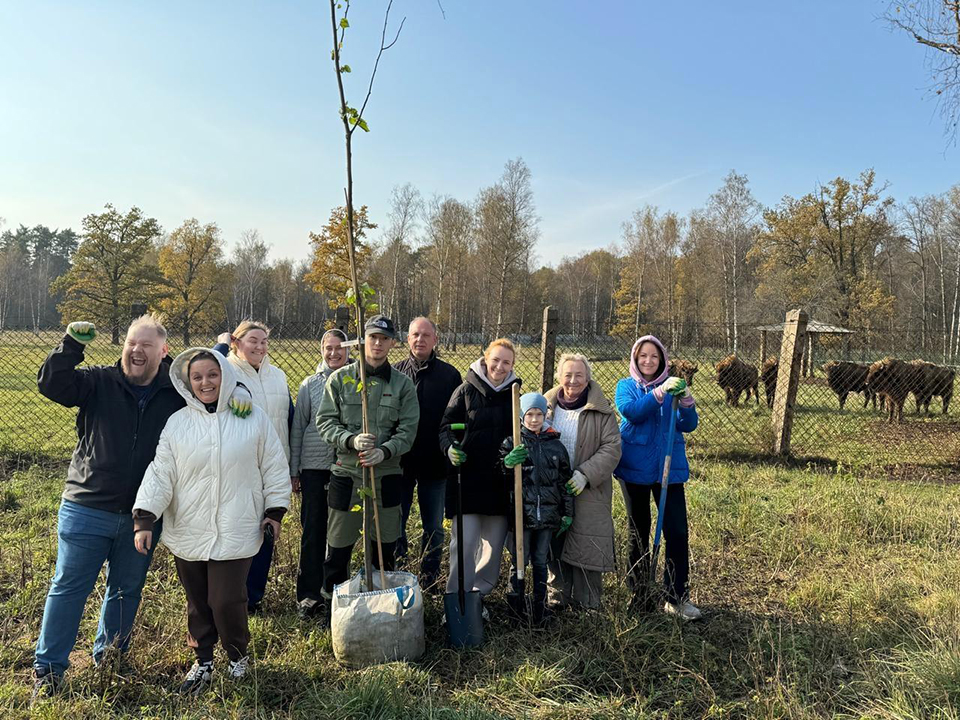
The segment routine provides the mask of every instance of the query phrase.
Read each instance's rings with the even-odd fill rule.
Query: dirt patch
[[[922,483],[940,485],[960,485],[960,465],[953,465],[941,467],[926,467],[914,464],[885,465],[886,479],[897,482]]]

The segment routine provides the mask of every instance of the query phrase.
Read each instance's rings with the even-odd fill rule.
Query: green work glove
[[[558,536],[564,533],[569,529],[573,522],[573,518],[568,516],[564,516],[561,521],[560,527],[556,534]]]
[[[447,454],[450,461],[454,467],[458,467],[466,462],[467,456],[458,443],[454,442],[448,449]]]
[[[78,342],[85,345],[91,342],[97,335],[94,323],[83,321],[71,322],[67,327],[67,334],[72,338]]]
[[[663,391],[677,397],[683,397],[686,392],[687,384],[684,379],[677,377],[670,377],[663,383],[662,387]]]
[[[252,397],[248,390],[242,385],[238,384],[234,389],[228,402],[228,406],[231,412],[236,416],[240,418],[247,418],[252,412],[253,407],[252,402]]]
[[[513,468],[518,465],[521,465],[528,458],[528,452],[524,445],[521,444],[510,450],[504,459],[504,463],[507,468]]]

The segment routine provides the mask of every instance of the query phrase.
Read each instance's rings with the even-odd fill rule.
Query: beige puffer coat
[[[242,559],[256,555],[262,542],[261,522],[266,508],[289,508],[291,490],[286,457],[275,429],[264,411],[255,405],[250,416],[242,419],[232,414],[227,405],[237,383],[237,376],[231,364],[217,352],[193,347],[175,358],[170,370],[172,383],[187,402],[187,406],[172,415],[161,433],[155,457],[146,471],[133,507],[163,518],[161,540],[175,556],[190,561]],[[217,410],[213,414],[190,392],[187,373],[189,360],[200,351],[211,352],[221,365],[222,379]]]
[[[574,521],[567,534],[561,559],[571,565],[601,572],[614,571],[614,529],[612,517],[612,473],[621,456],[621,442],[617,419],[613,407],[597,383],[591,380],[586,391],[588,395],[587,403],[580,414],[577,432],[574,470],[579,470],[587,479],[589,484],[575,500],[575,512]],[[552,420],[560,387],[555,387],[545,394],[548,404],[547,420]]]

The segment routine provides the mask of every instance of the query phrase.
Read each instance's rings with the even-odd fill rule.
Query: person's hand
[[[370,433],[361,433],[354,436],[351,443],[354,449],[361,453],[365,451],[373,449],[375,445],[375,435]]]
[[[377,465],[385,459],[385,451],[381,448],[373,448],[359,453],[360,463],[363,467],[372,467]]]
[[[240,418],[246,418],[251,414],[253,409],[252,396],[248,389],[242,385],[238,383],[231,394],[228,404],[230,411],[236,416]]]
[[[450,461],[454,467],[458,467],[466,462],[467,456],[458,443],[453,443],[448,449],[447,454]]]
[[[233,342],[234,338],[230,332],[225,332],[218,335],[217,340],[217,344],[225,344],[229,345]]]
[[[557,536],[561,535],[569,529],[573,522],[573,518],[569,516],[564,516],[562,518],[559,530],[554,534]]]
[[[301,488],[300,484],[300,480],[298,476],[290,476],[291,488],[293,493],[300,493]]]
[[[521,465],[528,458],[528,452],[524,445],[521,444],[515,447],[507,453],[504,459],[504,465],[508,468],[513,468],[518,465]]]
[[[579,495],[585,488],[587,484],[587,478],[578,470],[576,470],[566,484],[566,488],[569,493],[575,496]]]
[[[76,321],[70,323],[67,327],[67,334],[72,338],[78,342],[85,345],[91,342],[97,335],[94,323],[85,321]]]
[[[264,533],[264,536],[271,535],[274,540],[279,539],[280,529],[280,523],[266,516],[261,523],[261,529]]]
[[[147,555],[152,546],[152,530],[140,530],[135,533],[134,540],[135,547],[138,552],[145,555]]]
[[[660,386],[664,393],[668,393],[674,396],[680,397],[685,395],[685,391],[688,392],[687,388],[687,384],[684,379],[677,377],[670,377]]]

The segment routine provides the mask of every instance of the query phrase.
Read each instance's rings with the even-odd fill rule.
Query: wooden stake
[[[516,555],[517,581],[524,580],[525,562],[523,551],[523,514],[522,509],[523,505],[522,490],[522,463],[514,466],[514,495]],[[520,383],[514,383],[512,387],[513,433],[513,448],[519,447],[521,438],[520,427]]]

